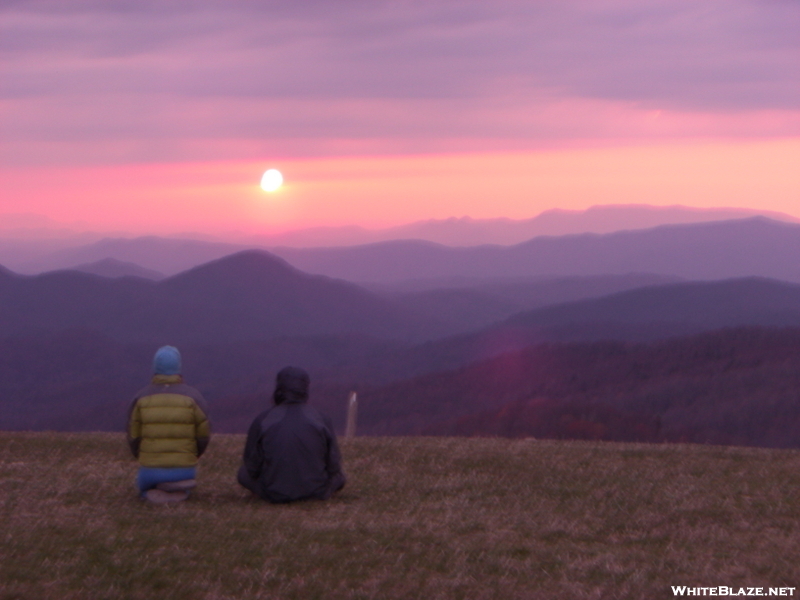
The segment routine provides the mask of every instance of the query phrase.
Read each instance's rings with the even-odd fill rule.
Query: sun
[[[260,185],[263,190],[267,192],[273,192],[279,189],[283,183],[283,177],[280,171],[276,169],[269,169],[262,176]]]

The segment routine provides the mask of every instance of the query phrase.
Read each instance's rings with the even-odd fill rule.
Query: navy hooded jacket
[[[345,478],[341,466],[341,456],[333,427],[329,419],[307,404],[308,390],[308,377],[302,369],[288,368],[280,371],[274,397],[276,405],[257,416],[249,429],[243,457],[244,467],[252,480],[254,491],[265,500],[278,503],[311,498],[327,499],[334,492],[344,486]]]

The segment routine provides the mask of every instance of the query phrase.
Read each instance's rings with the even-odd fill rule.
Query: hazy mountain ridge
[[[134,263],[122,261],[112,258],[106,258],[94,262],[78,265],[68,270],[79,271],[110,278],[129,277],[138,277],[157,281],[165,278],[164,274],[160,272],[142,267]]]
[[[560,328],[571,326],[576,330],[592,324],[606,324],[623,328],[627,325],[672,324],[679,328],[683,326],[713,329],[744,324],[771,326],[800,326],[800,285],[761,278],[744,278],[710,282],[685,282],[644,287],[616,293],[603,297],[560,304],[518,314],[504,322],[503,326],[531,328]]]
[[[273,248],[274,252],[302,270],[354,281],[388,282],[414,279],[459,277],[486,278],[580,276],[607,274],[646,273],[693,279],[720,279],[749,276],[759,276],[800,282],[800,265],[792,258],[800,253],[800,225],[756,218],[686,225],[667,225],[645,230],[625,231],[602,235],[588,234],[536,238],[514,246],[483,246],[464,248],[453,248],[422,241],[397,241],[343,248]]]
[[[799,220],[786,214],[748,209],[721,208],[701,209],[677,205],[669,206],[641,205],[597,205],[584,210],[550,209],[530,219],[474,219],[467,217],[423,221],[372,232],[373,239],[365,239],[362,243],[402,239],[416,239],[429,241],[450,246],[471,246],[491,244],[502,245],[515,245],[540,236],[558,236],[591,233],[603,234],[626,230],[647,229],[668,224],[685,224],[747,218],[761,216],[781,221],[794,222]],[[293,238],[288,233],[284,239],[293,240],[296,247],[302,239]],[[343,232],[342,241],[346,240],[349,233]],[[353,245],[351,241],[335,245]]]
[[[395,240],[422,240],[450,246],[503,245],[514,245],[538,236],[556,236],[587,233],[609,233],[622,230],[645,229],[667,224],[695,223],[763,216],[781,221],[798,222],[795,218],[785,214],[751,209],[721,208],[701,209],[677,205],[669,206],[640,205],[597,205],[584,210],[550,209],[530,219],[491,218],[477,219],[467,217],[426,220],[383,229],[370,229],[352,226],[311,228],[252,238],[260,245],[271,246],[281,245],[295,247],[342,246],[362,245]]]
[[[490,283],[480,280],[460,283],[459,287],[447,287],[408,292],[389,291],[391,287],[385,286],[379,293],[415,312],[450,324],[454,332],[476,330],[505,319],[514,314],[550,305],[603,296],[621,291],[652,285],[674,283],[676,278],[646,274],[626,274],[601,276],[567,277],[527,280],[496,280]],[[424,283],[432,286],[435,280]]]
[[[127,277],[113,279],[72,271],[58,271],[35,276],[4,275],[0,280],[0,335],[24,335],[31,331],[55,331],[73,328],[89,328],[123,341],[224,341],[236,339],[266,339],[281,335],[300,335],[334,333],[360,333],[373,336],[419,338],[435,328],[435,324],[416,318],[392,303],[350,283],[302,273],[280,259],[262,251],[246,251],[204,265],[159,282]]]
[[[758,217],[746,219],[671,225],[601,234],[588,233],[557,236],[539,236],[513,246],[488,245],[465,247],[452,247],[420,240],[397,240],[356,246],[300,248],[274,246],[263,248],[282,257],[301,270],[356,282],[380,282],[392,284],[405,280],[444,280],[495,279],[622,274],[633,272],[694,279],[716,279],[746,276],[761,276],[800,282],[800,269],[791,259],[791,253],[800,249],[800,225]],[[28,273],[69,268],[110,258],[169,275],[173,275],[204,263],[257,245],[256,241],[234,244],[194,240],[146,237],[133,239],[107,239],[81,247],[66,249],[19,264],[6,263],[17,271]]]
[[[133,263],[169,275],[246,248],[355,246],[395,240],[422,240],[450,246],[513,245],[541,236],[558,236],[588,233],[604,234],[625,230],[646,229],[668,224],[683,224],[747,218],[760,215],[777,221],[798,222],[797,218],[781,213],[753,209],[723,208],[700,209],[677,205],[669,206],[633,205],[597,205],[584,210],[548,210],[532,218],[519,220],[504,218],[475,219],[468,217],[426,220],[382,229],[367,229],[359,226],[315,227],[268,235],[228,235],[218,241],[196,235],[148,236],[131,238],[118,233],[78,233],[76,224],[59,223],[40,215],[26,214],[0,214],[0,262],[19,272],[31,273],[68,268],[109,258]]]
[[[620,277],[564,278],[551,281],[509,282],[467,290],[442,290],[411,294],[375,294],[348,282],[304,274],[264,251],[244,251],[157,282],[130,278],[108,278],[75,271],[55,271],[36,276],[19,276],[9,272],[0,291],[0,335],[23,335],[29,331],[62,330],[68,328],[91,328],[120,340],[168,340],[212,343],[236,339],[267,339],[280,335],[292,336],[351,333],[402,340],[432,339],[475,330],[523,310],[549,303],[596,296],[665,279],[656,276],[634,275]]]
[[[95,263],[106,259],[110,259],[133,264],[169,276],[176,274],[208,262],[248,249],[253,249],[253,245],[151,236],[144,236],[135,238],[105,238],[90,244],[67,248],[25,260],[15,266],[15,270],[24,273],[37,273],[55,270],[72,269],[78,266]]]
[[[607,388],[597,382],[609,369],[616,374],[615,386],[640,385],[643,356],[659,369],[651,348],[684,348],[668,361],[673,376],[655,397],[677,402],[684,394],[694,397],[713,389],[735,389],[737,378],[715,381],[692,373],[708,359],[722,365],[733,343],[739,353],[752,350],[770,371],[748,371],[750,398],[739,399],[753,411],[753,398],[766,398],[778,389],[770,383],[761,394],[758,377],[791,390],[795,350],[800,357],[800,328],[784,333],[766,330],[750,335],[751,343],[717,332],[665,342],[634,345],[623,341],[541,344],[549,339],[668,337],[721,324],[702,322],[711,306],[736,326],[764,317],[758,307],[767,306],[766,314],[790,316],[797,321],[800,285],[746,278],[734,281],[667,284],[531,311],[484,330],[416,345],[355,334],[285,335],[250,341],[214,337],[181,344],[187,378],[210,398],[215,423],[224,431],[241,431],[255,412],[267,405],[275,372],[286,364],[301,364],[312,373],[314,402],[342,423],[346,392],[357,389],[363,399],[362,422],[365,433],[424,433],[522,435],[615,439],[711,441],[767,444],[763,426],[757,434],[715,430],[712,426],[723,405],[706,406],[702,423],[683,414],[670,430],[663,421],[678,405],[658,408],[631,401],[610,402]],[[0,393],[4,399],[0,414],[0,428],[117,429],[129,396],[145,383],[154,345],[175,340],[115,339],[85,328],[62,327],[60,332],[5,332],[0,340]],[[130,290],[143,286],[152,292],[162,286],[179,298],[195,293],[210,271],[228,278],[239,288],[232,288],[214,278],[218,291],[212,301],[230,309],[226,295],[259,283],[243,276],[254,263],[266,282],[286,274],[281,260],[246,252],[160,283],[127,278],[114,280],[78,273],[60,272],[34,278],[0,274],[1,298],[7,308],[8,281],[79,281],[82,297],[96,296],[98,288],[131,298]],[[654,330],[647,320],[651,306],[636,310],[633,301],[658,299],[660,293],[672,298],[674,324]],[[577,313],[608,324],[605,309],[632,316],[629,330],[615,326],[599,333],[592,321],[577,324],[571,321]],[[735,311],[728,313],[717,302],[717,295],[734,298]],[[557,375],[565,388],[531,387]],[[794,444],[786,430],[771,421],[768,425],[780,427],[781,444]],[[169,313],[151,314],[155,304],[142,314],[155,323]],[[794,415],[783,391],[781,416]],[[63,305],[65,293],[52,295]],[[97,323],[98,311],[86,311]],[[695,378],[681,391],[685,377]],[[708,302],[697,302],[698,289]]]
[[[364,398],[363,423],[366,432],[525,435],[602,439],[677,440],[789,445],[800,444],[783,423],[795,425],[792,389],[797,330],[774,343],[785,355],[770,354],[770,329],[750,336],[765,365],[693,376],[693,362],[748,351],[743,339],[713,332],[677,341],[669,377],[658,374],[655,397],[670,405],[644,404],[618,386],[642,383],[642,361],[658,364],[650,350],[672,343],[655,341],[716,328],[749,325],[800,327],[800,285],[761,278],[670,283],[657,276],[644,275],[509,282],[488,287],[421,292],[416,306],[381,296],[344,281],[302,273],[282,259],[261,251],[244,251],[156,282],[133,277],[111,278],[66,270],[28,277],[0,269],[0,396],[0,428],[116,429],[129,396],[145,383],[154,346],[176,342],[184,353],[187,378],[211,399],[215,422],[225,431],[241,431],[255,412],[267,405],[275,371],[286,364],[300,364],[312,373],[314,402],[342,423],[345,396],[354,389]],[[473,310],[486,298],[500,303],[554,299],[645,283],[650,285],[525,311],[480,330],[444,338],[443,312],[457,313],[456,300]],[[727,406],[720,398],[698,404],[698,413],[676,404],[685,392],[692,398],[708,397],[711,389],[735,390],[738,380],[746,394]],[[530,386],[531,377],[546,381],[550,375],[561,377],[557,393]],[[776,419],[757,414],[758,402],[768,402],[777,397]],[[617,378],[613,394],[592,378],[607,371]],[[751,429],[729,407],[735,405],[758,427]],[[573,381],[583,386],[581,395],[562,387]],[[645,346],[609,340],[651,340]]]

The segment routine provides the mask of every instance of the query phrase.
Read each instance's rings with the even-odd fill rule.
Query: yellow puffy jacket
[[[190,467],[196,465],[198,457],[205,451],[210,437],[210,428],[205,408],[205,401],[197,390],[183,383],[181,375],[155,375],[151,384],[139,392],[131,405],[128,424],[128,439],[132,452],[142,466],[163,468],[180,467]]]

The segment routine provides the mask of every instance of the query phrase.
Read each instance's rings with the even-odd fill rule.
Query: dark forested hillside
[[[528,436],[548,438],[692,442],[800,448],[800,329],[737,328],[643,344],[626,342],[550,343],[535,346],[449,371],[435,372],[387,384],[365,365],[391,362],[389,357],[411,352],[387,342],[353,337],[284,338],[278,341],[183,347],[186,380],[200,389],[209,400],[215,431],[243,432],[255,414],[268,405],[276,371],[287,363],[305,366],[312,376],[312,402],[343,425],[346,395],[351,389],[360,392],[359,431],[371,435],[471,435]],[[33,339],[6,339],[0,345],[0,429],[111,430],[121,429],[130,397],[148,381],[153,347],[148,344],[125,344],[88,332],[75,331]],[[360,374],[352,366],[361,364]]]
[[[363,391],[361,412],[364,431],[376,434],[413,434],[488,435],[655,441],[681,441],[785,447],[800,447],[800,329],[739,328],[718,331],[648,344],[605,342],[539,345],[449,372],[429,374],[403,382]]]
[[[571,342],[609,340],[641,342],[685,336],[719,328],[745,326],[800,327],[800,285],[758,278],[746,278],[711,282],[684,282],[647,286],[602,297],[559,304],[523,312],[480,330],[426,342],[408,349],[401,349],[388,356],[377,357],[371,367],[373,372],[382,372],[384,380],[395,380],[425,373],[455,369],[467,364],[547,342]],[[461,307],[454,304],[453,313],[458,314]]]
[[[18,429],[74,431],[112,430],[122,427],[129,401],[150,379],[153,352],[158,346],[148,342],[120,342],[92,331],[76,329],[57,333],[0,339],[0,430]],[[301,365],[311,373],[313,390],[327,409],[338,416],[341,402],[355,381],[363,381],[354,369],[361,365],[363,375],[376,357],[389,355],[399,349],[395,343],[356,335],[342,336],[281,337],[265,341],[244,341],[212,344],[181,344],[185,381],[201,390],[208,401],[216,430],[243,431],[252,416],[267,407],[277,371],[288,364]]]

